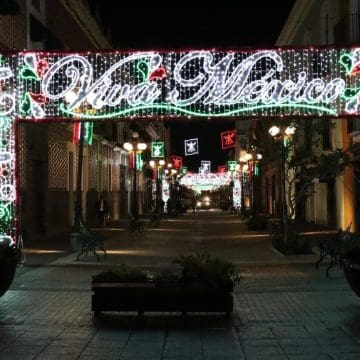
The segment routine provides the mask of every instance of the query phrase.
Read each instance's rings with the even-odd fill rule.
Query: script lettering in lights
[[[360,113],[359,97],[360,91],[360,48],[346,49],[313,49],[309,48],[219,52],[215,51],[161,52],[67,54],[45,53],[27,54],[18,59],[21,74],[20,89],[21,116],[26,118],[41,117],[77,117],[81,119],[103,119],[117,117],[187,116],[208,117],[236,116],[240,117],[255,116],[343,116]],[[76,89],[76,96],[70,103],[68,94]],[[41,74],[35,61],[43,64]]]

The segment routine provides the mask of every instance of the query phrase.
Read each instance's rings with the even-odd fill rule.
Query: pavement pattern
[[[331,270],[329,279],[325,275],[326,264],[321,264],[320,269],[315,271],[316,254],[286,257],[273,250],[264,232],[250,232],[236,217],[225,214],[200,213],[162,222],[158,229],[146,229],[146,236],[130,236],[124,228],[105,229],[104,233],[108,255],[99,262],[90,254],[76,261],[76,253],[59,253],[55,260],[53,254],[49,256],[50,262],[44,262],[44,251],[38,259],[35,251],[28,247],[27,262],[18,271],[10,290],[0,299],[0,359],[179,359],[360,359],[360,300],[349,287],[341,270],[337,267]],[[108,312],[95,319],[91,311],[91,276],[106,266],[115,263],[124,262],[142,265],[149,268],[168,267],[172,266],[171,258],[180,252],[205,249],[235,262],[241,275],[241,280],[234,290],[234,312],[229,319],[222,314],[190,314],[184,318],[180,314],[158,313],[145,313],[144,319],[139,319],[135,313]]]

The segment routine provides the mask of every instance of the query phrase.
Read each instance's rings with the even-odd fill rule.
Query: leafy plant
[[[21,257],[21,252],[19,248],[14,244],[12,245],[4,244],[0,243],[0,261],[2,262],[6,261],[11,262],[15,262],[17,265],[20,261]]]
[[[177,273],[179,272],[170,271],[167,269],[163,269],[153,275],[153,280],[158,283],[161,282],[165,282],[163,283],[170,282],[180,282],[182,278],[181,279],[181,274]]]
[[[309,254],[313,254],[311,242],[306,239],[305,238],[295,234],[296,235],[289,236],[288,239],[287,243],[284,243],[282,237],[275,237],[273,240],[273,246],[279,251],[285,255]]]
[[[235,267],[233,263],[221,259],[217,257],[212,257],[207,253],[196,253],[192,254],[183,254],[173,261],[180,265],[182,271],[178,272],[163,270],[152,275],[142,269],[137,267],[133,267],[123,264],[117,266],[113,266],[106,269],[97,274],[92,276],[93,282],[106,282],[110,283],[119,282],[150,282],[163,283],[176,282],[189,284],[195,283],[213,287],[227,287],[233,283],[240,280],[239,274],[235,271]]]
[[[223,260],[218,257],[213,257],[209,254],[205,252],[198,252],[196,253],[180,255],[174,262],[181,266],[181,277],[184,282],[202,282],[212,286],[227,286],[229,282],[236,282],[240,280],[240,276],[235,270],[234,264],[228,261]]]
[[[116,282],[147,282],[149,279],[148,273],[140,268],[136,267],[132,267],[124,264],[120,264],[122,265],[113,266],[97,274],[92,276],[93,282],[107,282],[111,283]]]
[[[341,248],[339,249],[340,255],[344,260],[354,264],[360,264],[360,235],[354,233],[348,232],[344,231],[346,232],[343,232],[344,238],[342,239]]]

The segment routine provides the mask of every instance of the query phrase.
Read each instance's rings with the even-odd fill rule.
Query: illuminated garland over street
[[[89,53],[26,52],[0,55],[0,219],[0,241],[12,241],[15,235],[14,222],[16,197],[15,184],[15,150],[14,121],[63,120],[67,121],[120,118],[136,119],[141,118],[157,119],[161,118],[202,117],[277,117],[360,116],[360,47],[345,49],[287,49],[232,51],[214,51],[144,52],[125,53],[119,52]],[[188,146],[188,156],[198,153],[192,141]]]
[[[111,118],[115,117],[178,116],[220,117],[225,116],[313,116],[325,115],[338,116],[359,113],[360,80],[358,75],[360,71],[360,47],[352,50],[324,49],[272,50],[245,52],[226,52],[199,51],[170,53],[142,52],[130,54],[116,53],[102,54],[70,55],[41,53],[37,54],[27,54],[18,57],[20,73],[20,116],[25,117],[53,117],[76,116],[81,119]],[[69,93],[75,93],[70,102],[65,101]]]
[[[232,179],[232,175],[228,172],[222,173],[211,173],[188,173],[182,177],[179,181],[180,184],[192,189],[197,192],[201,192],[201,190],[214,190],[222,186],[229,185]]]

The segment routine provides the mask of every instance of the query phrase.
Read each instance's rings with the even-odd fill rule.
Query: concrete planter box
[[[11,284],[15,275],[16,268],[17,264],[16,260],[11,258],[6,258],[4,259],[0,259],[0,296],[1,296],[7,291]]]
[[[345,278],[346,278],[349,285],[356,295],[360,297],[360,265],[358,264],[353,264],[349,262],[344,262],[344,268],[343,266],[344,272]]]
[[[203,284],[188,284],[172,282],[162,283],[147,282],[145,283],[111,283],[93,282],[92,285],[93,294],[92,299],[92,311],[94,311],[94,316],[98,316],[103,311],[136,311],[140,317],[145,312],[180,312],[183,314],[190,312],[225,312],[228,317],[233,310],[233,299],[232,294],[233,286],[232,282],[223,288],[219,287],[210,287]]]

